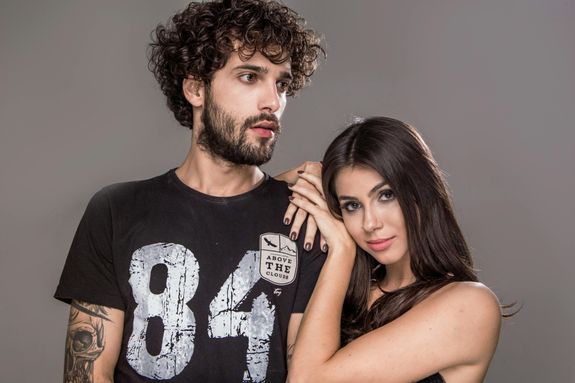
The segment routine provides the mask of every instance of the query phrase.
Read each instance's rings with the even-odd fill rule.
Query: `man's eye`
[[[256,76],[254,73],[247,73],[241,75],[240,78],[243,82],[247,82],[250,83],[255,81],[257,77]]]
[[[288,91],[290,84],[288,81],[281,81],[277,83],[277,88],[279,93],[284,93]]]

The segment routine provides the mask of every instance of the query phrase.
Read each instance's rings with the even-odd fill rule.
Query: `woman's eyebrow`
[[[383,181],[374,186],[368,193],[368,196],[372,196],[375,192],[383,187],[388,185],[388,182],[384,180]]]
[[[376,185],[368,192],[368,196],[370,196],[371,197],[375,192],[383,187],[388,185],[388,182],[384,180]],[[349,200],[356,200],[357,198],[355,197],[343,195],[339,196],[338,195],[338,200],[342,201]]]

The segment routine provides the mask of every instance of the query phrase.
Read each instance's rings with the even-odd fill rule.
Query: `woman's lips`
[[[374,251],[381,251],[385,250],[391,246],[393,241],[396,237],[389,237],[391,238],[377,239],[366,241],[369,248],[373,250]]]

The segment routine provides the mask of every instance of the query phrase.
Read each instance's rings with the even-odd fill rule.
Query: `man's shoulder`
[[[275,193],[276,194],[287,195],[291,194],[286,182],[284,181],[278,180],[267,174],[266,175],[266,184],[268,185],[268,189],[267,192]]]
[[[127,181],[114,183],[103,187],[95,193],[92,199],[99,201],[105,200],[108,201],[114,201],[118,203],[151,193],[159,192],[169,181],[170,171],[161,175],[146,179]]]
[[[283,215],[289,203],[289,196],[291,192],[287,186],[286,182],[277,180],[266,174],[266,181],[250,194],[259,204],[264,204],[268,206],[271,215],[272,212]]]

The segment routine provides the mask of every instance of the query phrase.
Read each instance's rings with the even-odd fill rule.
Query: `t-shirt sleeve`
[[[114,268],[114,261],[112,240],[113,236],[112,215],[109,199],[104,188],[92,197],[80,222],[71,245],[58,286],[54,295],[55,298],[68,303],[73,299],[124,310],[125,306],[118,289]]]
[[[302,255],[300,256],[301,264],[299,279],[293,311],[295,313],[303,313],[311,296],[323,264],[326,258],[326,254],[320,251],[319,244],[320,240],[319,235],[317,235],[314,242],[314,247],[310,252],[304,251]]]

